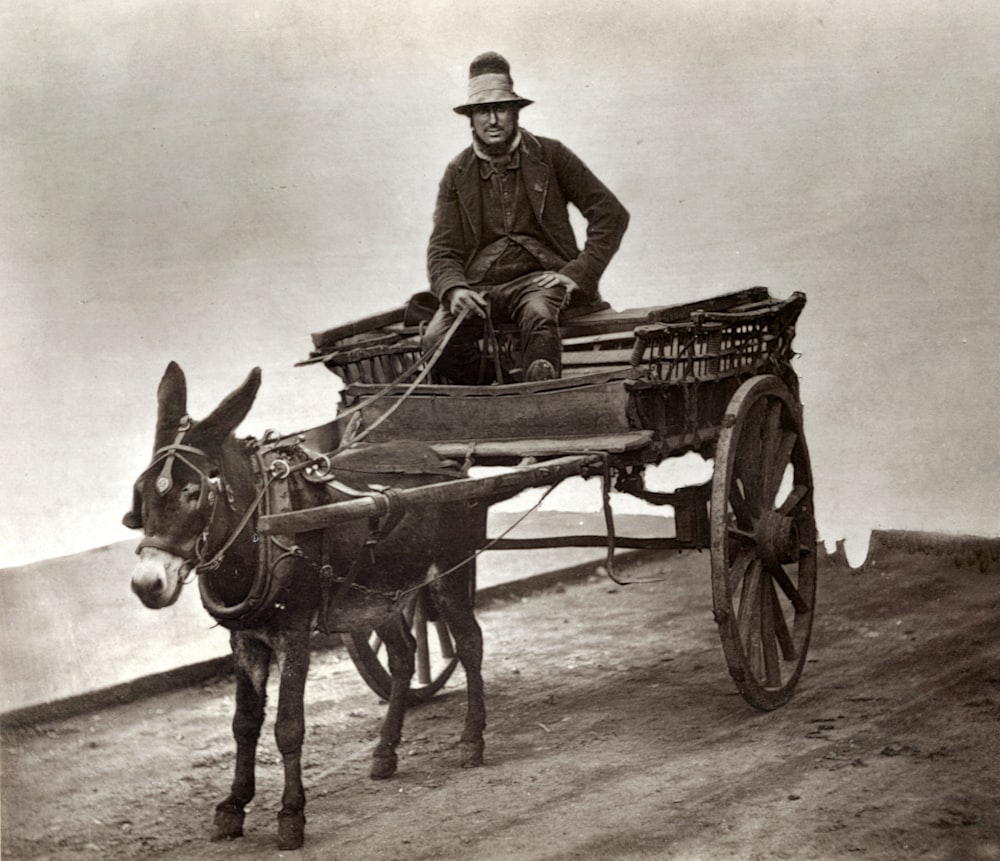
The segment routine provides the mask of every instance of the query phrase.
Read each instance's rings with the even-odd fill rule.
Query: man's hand
[[[453,315],[457,315],[463,310],[468,310],[473,314],[482,318],[486,316],[488,302],[484,295],[466,287],[454,287],[449,290],[445,296],[449,309]]]
[[[537,286],[545,288],[553,288],[559,286],[565,287],[565,294],[562,303],[562,307],[566,307],[569,303],[573,292],[580,289],[578,285],[569,277],[557,272],[551,271],[547,271],[534,276],[533,283]]]

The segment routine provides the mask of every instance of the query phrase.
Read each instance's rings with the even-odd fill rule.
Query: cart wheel
[[[813,483],[799,407],[786,385],[776,376],[758,376],[744,382],[729,403],[717,445],[711,507],[711,555],[714,610],[729,670],[742,696],[757,709],[772,710],[789,700],[805,663],[812,626],[816,584],[816,534],[813,509]]]
[[[449,629],[443,618],[431,620],[428,612],[430,598],[426,585],[412,595],[403,612],[416,641],[416,672],[408,696],[408,704],[413,705],[426,701],[441,689],[450,678],[458,663]],[[351,632],[340,636],[361,677],[380,698],[388,701],[391,689],[391,676],[388,669],[386,652],[380,639],[375,632]]]

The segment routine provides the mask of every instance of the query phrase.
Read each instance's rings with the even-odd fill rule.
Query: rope
[[[666,577],[644,578],[633,580],[622,580],[616,575],[614,567],[615,541],[615,529],[613,519],[613,513],[610,502],[611,484],[611,467],[606,457],[603,464],[602,483],[602,504],[607,534],[607,550],[605,572],[610,579],[618,585],[623,586],[639,584],[663,582]]]
[[[386,384],[373,395],[357,405],[340,412],[333,420],[334,424],[353,417],[362,410],[376,403],[392,392],[395,387],[401,384],[423,366],[420,376],[403,395],[404,400],[420,382],[422,382],[433,368],[444,349],[451,340],[460,324],[468,314],[469,310],[462,310],[442,340],[436,347],[424,351],[415,362]],[[279,446],[286,440],[295,439],[299,434],[276,435],[273,440],[267,441],[275,447]],[[299,464],[293,471],[309,466],[309,464]],[[337,451],[347,446],[341,445]]]
[[[452,338],[469,313],[469,309],[463,309],[459,313],[444,337],[433,350],[422,355],[421,359],[394,381],[388,384],[373,396],[362,403],[338,415],[334,421],[338,421],[372,405],[390,392],[395,386],[409,375],[421,362],[425,362],[424,367],[395,403],[384,413],[363,431],[339,446],[337,450],[354,447],[362,441],[374,430],[389,418],[394,412],[398,410],[431,371]]]

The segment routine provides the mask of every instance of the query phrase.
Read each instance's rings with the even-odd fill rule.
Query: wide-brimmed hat
[[[476,57],[470,65],[467,102],[454,108],[454,112],[468,116],[476,106],[492,104],[513,103],[519,108],[532,104],[532,100],[521,97],[514,91],[508,60],[494,52],[487,52]]]

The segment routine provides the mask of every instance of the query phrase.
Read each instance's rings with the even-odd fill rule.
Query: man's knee
[[[558,334],[559,307],[543,300],[536,300],[524,306],[519,322],[519,327],[524,334],[529,335],[544,333]]]
[[[433,349],[443,340],[451,326],[453,319],[449,312],[440,306],[435,312],[428,323],[422,334],[421,339],[424,349]]]
[[[557,325],[561,308],[565,297],[565,288],[559,287],[539,288],[526,289],[521,298],[519,313],[523,325],[532,323],[545,327],[553,327]]]

